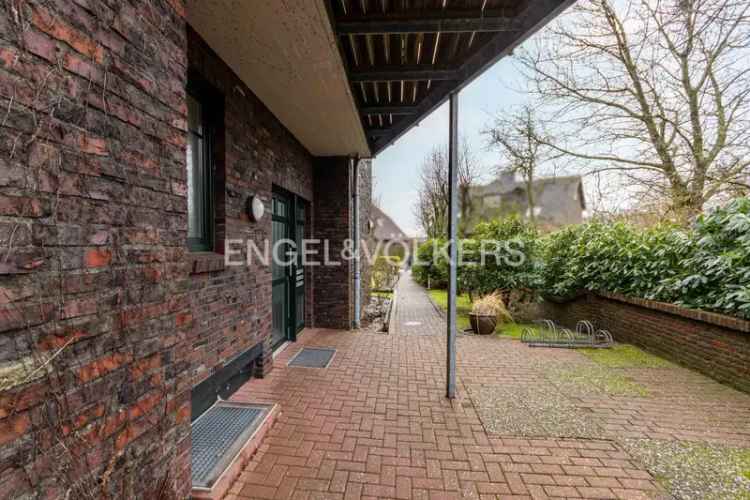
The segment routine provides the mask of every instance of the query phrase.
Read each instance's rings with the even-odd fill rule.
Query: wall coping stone
[[[626,303],[698,321],[745,333],[750,333],[750,321],[735,317],[718,313],[710,312],[698,309],[690,309],[674,304],[633,297],[611,292],[600,291],[591,293],[612,300]]]

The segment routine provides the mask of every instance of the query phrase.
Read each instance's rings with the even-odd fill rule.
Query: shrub
[[[471,311],[473,314],[480,315],[495,316],[500,322],[512,322],[513,318],[508,311],[501,297],[496,291],[480,298],[473,302]]]
[[[671,224],[662,224],[645,229],[622,222],[607,223],[599,221],[565,228],[541,238],[533,227],[516,216],[477,225],[473,239],[464,240],[460,248],[463,264],[458,271],[458,290],[483,295],[501,291],[501,297],[508,297],[511,290],[533,290],[545,295],[566,297],[583,290],[616,292],[620,294],[674,303],[687,307],[708,310],[750,319],[750,198],[738,198],[722,208],[699,217],[692,227],[684,228]],[[418,249],[419,265],[414,266],[414,275],[420,283],[427,284],[428,277],[433,288],[447,286],[448,262],[443,254],[433,254],[434,242],[429,242]],[[495,253],[481,261],[482,241],[498,241],[507,243],[496,248]],[[445,241],[437,241],[438,249]]]
[[[619,222],[610,224],[595,222],[563,229],[548,236],[542,244],[541,259],[541,289],[543,293],[558,296],[568,296],[580,290],[607,291],[638,297],[675,303],[682,306],[720,312],[750,319],[750,199],[741,198],[733,201],[725,207],[699,217],[693,227],[686,229],[667,223],[644,229]]]
[[[602,290],[643,297],[651,297],[664,280],[677,274],[681,262],[689,248],[686,234],[674,226],[661,225],[645,230],[620,222],[610,224],[599,222],[593,222],[583,225],[564,229],[549,236],[544,247],[542,273],[543,290],[548,294],[566,296],[583,289]]]
[[[511,216],[486,223],[479,224],[476,228],[472,239],[464,240],[462,247],[463,265],[459,268],[458,279],[459,288],[472,294],[489,294],[498,290],[506,292],[516,289],[535,289],[539,287],[538,249],[539,245],[538,234],[534,227],[517,216]],[[481,250],[485,250],[483,263]]]
[[[434,288],[443,288],[447,287],[448,279],[448,261],[445,255],[440,251],[446,243],[446,240],[440,239],[430,239],[417,248],[416,258],[412,267],[412,275],[417,282],[424,286]]]
[[[660,299],[669,300],[686,307],[712,310],[745,318],[750,319],[750,198],[737,198],[726,206],[698,218],[694,226],[690,240],[688,254],[683,262],[679,273],[665,280],[655,294]]]
[[[377,290],[388,290],[392,289],[397,281],[401,262],[401,258],[394,256],[378,255],[373,263],[371,273],[371,279],[372,289]]]

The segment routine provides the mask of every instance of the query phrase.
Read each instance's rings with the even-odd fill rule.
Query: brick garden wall
[[[750,392],[750,322],[722,315],[687,309],[668,304],[610,294],[604,295],[588,294],[571,301],[562,303],[545,302],[537,313],[541,317],[548,318],[568,327],[574,327],[578,320],[589,319],[598,327],[609,330],[617,341],[631,343],[746,392]]]

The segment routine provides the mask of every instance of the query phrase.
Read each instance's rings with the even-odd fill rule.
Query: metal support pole
[[[448,296],[447,333],[447,368],[446,397],[452,399],[456,397],[456,337],[457,333],[456,318],[457,272],[457,258],[458,186],[458,94],[454,92],[450,94],[449,135],[449,217],[448,225],[449,251],[450,260],[449,265]]]

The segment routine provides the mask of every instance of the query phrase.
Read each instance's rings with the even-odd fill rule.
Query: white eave
[[[356,104],[350,92],[347,76],[328,17],[324,0],[300,0],[289,2],[274,0],[187,0],[188,22],[233,70],[294,136],[315,156],[330,156],[358,154],[363,157],[370,157],[370,151]]]

